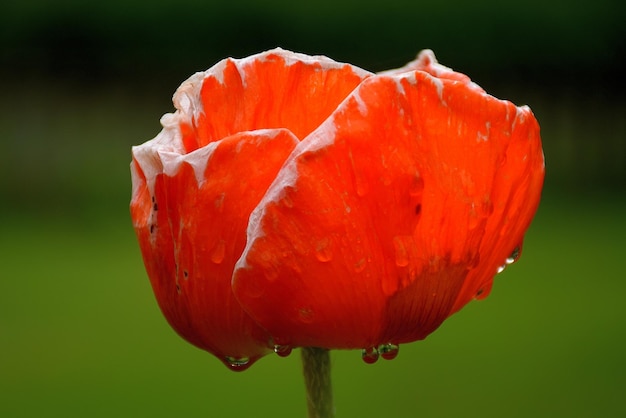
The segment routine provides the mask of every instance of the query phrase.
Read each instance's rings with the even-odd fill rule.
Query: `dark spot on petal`
[[[153,233],[155,229],[155,225],[153,224],[151,224],[150,227],[150,233]]]
[[[185,269],[183,273],[185,278],[188,278],[188,271],[186,270]]]
[[[484,291],[484,289],[479,289],[476,293],[475,297],[477,297],[481,295]]]
[[[153,210],[156,211],[158,210],[158,207],[156,201],[153,205]]]
[[[177,282],[176,287],[177,293],[181,294],[179,293],[181,293],[181,288],[179,284]]]
[[[421,204],[417,204],[415,207],[415,214],[418,215],[421,213]]]

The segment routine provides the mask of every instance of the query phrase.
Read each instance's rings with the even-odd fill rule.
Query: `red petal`
[[[225,59],[205,73],[198,73],[181,86],[175,96],[176,107],[194,114],[192,119],[183,125],[183,141],[188,152],[229,135],[244,131],[271,128],[286,128],[302,139],[320,125],[360,82],[372,74],[357,67],[336,62],[324,57],[311,57],[278,49],[242,59]],[[199,87],[200,94],[195,93]]]
[[[243,311],[233,295],[230,282],[234,265],[245,245],[247,220],[251,210],[256,206],[286,158],[299,140],[286,130],[266,130],[240,133],[184,156],[163,151],[157,147],[135,151],[133,162],[135,190],[131,204],[131,212],[147,270],[159,305],[170,324],[180,335],[195,345],[213,353],[233,369],[242,370],[269,351],[270,336]],[[151,187],[144,174],[146,167],[150,170],[163,171],[155,176],[154,183]],[[152,159],[145,157],[148,152],[154,152]],[[141,168],[137,154],[145,166]],[[161,164],[156,169],[150,164]]]
[[[538,205],[544,170],[538,126],[530,110],[488,96],[471,83],[461,82],[453,76],[439,79],[420,71],[367,78],[340,107],[336,113],[298,146],[251,217],[247,247],[236,268],[233,283],[235,294],[247,311],[282,344],[336,348],[360,348],[422,339],[481,290],[488,288],[498,267],[520,241]]]

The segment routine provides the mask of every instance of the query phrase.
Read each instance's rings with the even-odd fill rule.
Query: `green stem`
[[[309,418],[331,418],[335,416],[334,411],[331,378],[331,374],[330,355],[329,350],[315,347],[302,347],[301,352],[303,367],[303,371],[307,395],[308,415]]]

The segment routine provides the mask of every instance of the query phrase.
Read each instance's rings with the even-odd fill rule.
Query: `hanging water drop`
[[[521,254],[521,245],[516,247],[515,248],[511,254],[506,258],[504,264],[500,265],[497,270],[498,274],[504,271],[508,265],[510,265],[514,263],[520,258]]]
[[[399,346],[396,344],[389,343],[387,344],[383,344],[379,346],[378,350],[380,354],[381,357],[386,360],[392,360],[396,358],[398,354],[399,350]]]
[[[274,345],[274,351],[278,356],[282,357],[286,357],[290,355],[292,351],[292,347],[288,345]]]
[[[371,348],[362,349],[362,358],[364,362],[368,364],[372,364],[376,362],[378,360],[379,356],[378,348],[376,347],[369,347]]]
[[[505,264],[508,265],[515,263],[520,257],[521,255],[521,246],[517,246],[505,261]]]
[[[240,358],[230,356],[226,356],[225,359],[227,365],[231,370],[236,371],[242,371],[246,369],[251,365],[249,357],[238,357]]]

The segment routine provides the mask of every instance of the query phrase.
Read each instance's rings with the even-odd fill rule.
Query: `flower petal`
[[[182,124],[183,142],[188,152],[225,137],[243,131],[272,128],[287,128],[301,140],[326,119],[355,87],[371,73],[354,66],[337,62],[322,56],[308,56],[283,50],[279,48],[242,59],[225,59],[205,72],[195,74],[178,89],[174,99],[176,107],[191,115],[188,122]]]
[[[374,76],[364,81],[326,122],[299,144],[250,218],[247,246],[234,271],[233,290],[245,309],[282,344],[336,348],[360,348],[421,339],[438,327],[444,319],[483,289],[487,289],[497,269],[519,243],[537,207],[544,171],[538,125],[529,109],[495,99],[471,83],[450,75],[439,79],[424,71],[401,71],[396,74]]]
[[[187,154],[163,151],[159,142],[149,142],[133,149],[133,179],[134,187],[131,212],[147,271],[160,308],[172,327],[184,338],[193,344],[214,354],[234,370],[243,370],[269,351],[271,337],[243,311],[233,295],[230,282],[234,265],[245,245],[247,220],[251,211],[255,207],[298,140],[293,134],[283,128],[239,133]],[[145,172],[157,173],[150,188]]]

